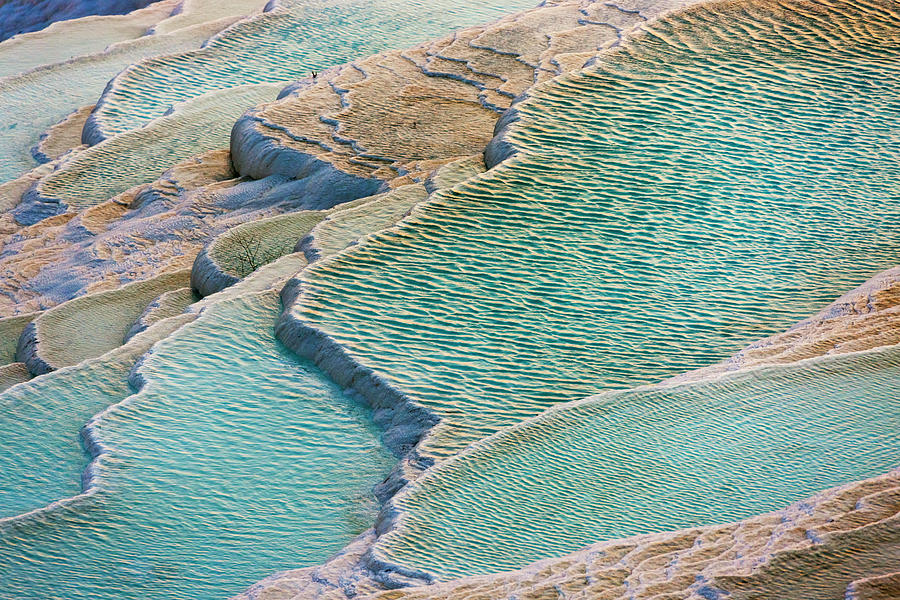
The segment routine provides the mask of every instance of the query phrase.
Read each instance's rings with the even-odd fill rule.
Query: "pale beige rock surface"
[[[384,592],[373,596],[379,600],[424,599],[489,599],[514,598],[529,600],[557,598],[650,599],[754,599],[807,600],[844,598],[848,590],[864,588],[866,594],[890,587],[890,578],[878,584],[855,581],[894,572],[900,541],[900,473],[895,471],[873,479],[830,490],[782,510],[745,520],[740,523],[643,536],[596,544],[562,558],[541,561],[519,571],[463,579],[425,587]]]
[[[78,295],[117,288],[129,282],[151,278],[163,273],[190,268],[194,258],[212,234],[228,226],[218,221],[229,209],[214,205],[217,194],[232,187],[236,181],[226,151],[217,151],[176,165],[153,184],[130,190],[106,202],[77,213],[71,212],[49,218],[27,227],[13,225],[8,233],[0,236],[0,316],[49,308]]]
[[[295,177],[312,160],[326,161],[349,173],[388,180],[409,174],[413,176],[455,158],[480,153],[491,139],[498,119],[515,98],[539,81],[582,66],[600,50],[616,44],[627,31],[635,31],[645,18],[611,2],[581,1],[552,3],[508,17],[489,25],[465,29],[445,38],[405,50],[382,53],[328,71],[299,83],[286,98],[258,108],[239,122],[231,144],[239,172],[259,177],[276,173]]]
[[[43,160],[48,161],[56,159],[69,151],[82,149],[86,147],[82,144],[81,137],[82,130],[87,119],[95,105],[88,105],[80,108],[49,129],[42,135],[34,153]]]
[[[366,591],[378,586],[365,571],[364,551],[358,564],[348,566],[345,555],[328,566],[341,565],[340,585],[325,584],[308,569],[285,572],[258,584],[244,598],[517,598],[720,598],[726,589],[736,598],[807,598],[880,597],[896,583],[892,578],[864,578],[875,571],[889,572],[900,547],[898,474],[893,473],[826,492],[782,510],[734,524],[639,537],[595,545],[563,558],[546,560],[516,572],[464,579],[437,585],[374,593]],[[419,178],[418,161],[437,161],[440,154],[464,153],[487,143],[478,133],[510,104],[511,97],[526,91],[533,82],[582,65],[597,54],[596,48],[615,45],[640,23],[677,6],[638,2],[617,7],[608,3],[592,6],[597,11],[574,27],[564,5],[547,12],[548,20],[531,27],[527,17],[504,23],[488,32],[467,30],[453,37],[400,53],[367,59],[303,83],[287,98],[262,108],[244,121],[243,141],[254,140],[254,175],[287,174],[300,162],[270,158],[279,151],[330,162],[349,172],[388,179],[395,173]],[[699,378],[725,371],[871,348],[900,341],[897,331],[900,297],[895,274],[888,274],[845,296],[827,310],[783,333],[753,345],[724,363],[682,377]],[[467,123],[455,133],[423,129],[406,115],[445,113]],[[453,83],[433,87],[441,96],[422,95],[422,82],[441,77]],[[430,136],[452,135],[444,147],[425,143]],[[391,125],[379,132],[364,109]],[[862,539],[877,541],[870,550],[862,548]],[[609,9],[617,9],[619,21],[609,19]],[[542,42],[540,26],[552,31]]]
[[[131,326],[142,314],[148,305],[165,292],[185,287],[189,280],[190,270],[182,270],[163,274],[148,280],[135,282],[116,289],[85,295],[64,303],[39,315],[25,327],[17,347],[16,356],[19,361],[24,362],[35,376],[44,373],[100,356],[124,344]]]
[[[82,284],[75,295],[121,287],[124,277],[70,261],[76,252],[128,266],[126,281],[146,280],[187,267],[212,236],[245,220],[276,214],[280,210],[262,202],[257,213],[236,215],[232,212],[289,178],[301,178],[315,160],[349,175],[376,180],[394,189],[422,184],[440,166],[464,156],[479,155],[491,139],[501,113],[536,82],[579,68],[601,51],[637,32],[641,24],[679,3],[646,2],[560,2],[504,19],[498,24],[466,30],[434,42],[357,61],[301,83],[287,98],[262,107],[244,120],[233,144],[239,173],[233,172],[225,150],[174,167],[156,182],[79,213],[68,213],[24,229],[0,215],[0,242],[8,251],[0,260],[3,276],[0,316],[48,308],[68,298],[41,282],[75,277]],[[374,534],[367,534],[326,565],[278,574],[249,589],[245,598],[552,598],[713,598],[723,589],[740,598],[897,598],[896,557],[900,555],[898,474],[894,473],[824,493],[782,511],[734,524],[607,542],[517,571],[420,588],[384,592],[359,566]],[[900,288],[890,276],[880,285],[847,296],[839,309],[827,311],[789,331],[749,347],[727,362],[684,377],[699,377],[723,371],[897,343]],[[259,286],[281,281],[305,265],[304,257],[291,254],[258,275]],[[46,169],[0,189],[0,203],[12,206],[25,190],[46,174]],[[251,182],[237,176],[282,177],[278,182]],[[60,133],[58,139],[58,149],[72,143]],[[258,186],[244,197],[245,183]]]
[[[76,296],[107,289],[189,266],[208,240],[235,224],[302,208],[321,208],[427,179],[436,169],[463,156],[479,155],[491,139],[500,114],[537,81],[580,66],[601,49],[615,45],[647,19],[631,4],[571,0],[553,3],[403,51],[386,52],[323,72],[314,80],[301,81],[283,100],[264,106],[239,121],[232,136],[232,155],[238,173],[232,171],[227,151],[212,152],[174,167],[153,184],[133,189],[97,206],[49,218],[29,227],[18,226],[9,214],[0,214],[0,316],[45,309]],[[47,166],[0,190],[0,200],[8,210],[50,173]],[[81,111],[49,132],[44,145],[48,157],[72,146],[71,129],[83,115]],[[652,11],[662,12],[669,4],[652,3]],[[261,179],[252,182],[238,175]]]
[[[900,597],[897,570],[900,553],[900,470],[829,490],[780,510],[734,523],[602,542],[560,558],[542,560],[521,570],[386,591],[366,569],[366,552],[357,549],[358,563],[347,565],[347,555],[326,564],[340,569],[343,586],[324,585],[306,570],[288,571],[259,583],[244,598],[270,598],[341,600],[351,597],[372,600],[506,600],[594,599],[713,600],[807,600],[822,599],[883,600]],[[900,342],[900,267],[880,274],[790,330],[755,343],[725,362],[679,376],[676,381],[697,380],[735,370],[789,362],[894,344]],[[405,481],[416,478],[416,470],[405,469]]]

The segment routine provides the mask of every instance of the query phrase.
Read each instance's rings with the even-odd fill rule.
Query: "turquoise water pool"
[[[235,25],[200,49],[201,43],[224,27],[195,26],[159,36],[149,36],[125,43],[112,52],[92,55],[0,82],[0,92],[5,100],[0,105],[0,151],[8,158],[0,164],[0,182],[10,180],[36,165],[29,152],[43,131],[75,109],[97,101],[108,80],[129,65],[149,56],[167,55],[148,60],[131,69],[114,94],[106,97],[96,114],[108,136],[145,126],[150,120],[163,116],[173,105],[208,93],[249,84],[285,84],[319,70],[391,48],[401,48],[447,34],[456,28],[488,22],[506,14],[535,6],[535,0],[507,0],[428,3],[417,0],[362,2],[358,0],[285,0],[278,9]],[[217,132],[213,140],[201,123],[193,129],[188,122],[178,123],[178,128],[164,133],[172,139],[170,154],[174,161],[192,157],[185,147],[185,140],[203,136],[203,148],[227,147],[229,129]]]
[[[437,196],[397,228],[377,236],[371,243],[305,272],[306,294],[294,314],[334,336],[354,356],[443,417],[450,428],[428,444],[428,453],[445,457],[472,441],[559,402],[585,397],[604,389],[654,381],[723,359],[748,343],[786,328],[900,259],[900,234],[893,225],[900,216],[900,139],[896,134],[900,120],[900,21],[880,3],[719,4],[658,23],[639,41],[593,68],[542,87],[520,108],[522,119],[510,139],[525,152],[505,165]]]
[[[5,528],[0,536],[0,598],[224,599],[277,570],[320,563],[372,524],[375,502],[370,490],[392,466],[394,460],[382,447],[368,415],[313,368],[300,364],[275,341],[272,328],[281,306],[274,292],[223,301],[206,310],[202,317],[156,347],[141,369],[148,382],[141,392],[101,417],[95,431],[110,451],[99,466],[98,493],[67,508]],[[91,402],[91,395],[107,393],[102,387],[61,380],[68,393],[44,396],[56,403]],[[37,463],[48,471],[63,470],[70,489],[81,470],[73,471],[74,456],[57,464]],[[53,453],[60,438],[33,427],[32,438],[44,439]],[[32,465],[18,473],[22,479],[62,477],[43,474]],[[32,409],[54,414],[54,403]],[[43,420],[34,415],[30,423],[38,424]],[[60,425],[71,430],[68,418]]]
[[[551,410],[532,421],[503,432],[480,447],[452,459],[416,483],[395,502],[404,512],[400,527],[378,540],[379,558],[442,579],[514,569],[546,557],[561,556],[595,542],[642,534],[736,521],[782,507],[830,487],[882,474],[900,465],[900,446],[896,434],[900,425],[900,349],[893,349],[754,371],[693,385],[609,393]]]
[[[213,25],[198,25],[161,36],[146,36],[120,44],[112,51],[86,55],[64,62],[56,63],[0,79],[0,96],[4,100],[0,104],[0,153],[3,157],[0,167],[0,183],[14,179],[37,165],[30,151],[39,141],[40,134],[78,108],[95,103],[109,80],[129,65],[149,56],[179,52],[200,47],[203,41],[226,26],[228,21]]]
[[[535,0],[508,0],[440,2],[425,2],[421,0],[281,0],[273,11],[235,26],[199,51],[145,61],[118,81],[116,89],[104,98],[97,110],[98,122],[106,134],[111,135],[142,126],[149,120],[162,115],[169,105],[206,93],[239,85],[291,81],[309,76],[311,72],[386,50],[405,47],[449,34],[454,29],[489,22],[510,13],[536,6]]]
[[[715,361],[809,314],[898,259],[900,77],[900,24],[887,5],[795,2],[777,5],[754,1],[699,10],[656,24],[639,43],[586,72],[552,82],[520,109],[523,119],[512,140],[525,152],[508,164],[439,195],[398,228],[307,271],[298,316],[332,334],[357,358],[440,415],[448,426],[423,449],[438,458],[557,403],[661,378]],[[371,488],[392,465],[367,414],[311,366],[297,363],[271,336],[279,301],[270,293],[223,301],[158,348],[142,368],[149,385],[97,423],[101,439],[113,450],[101,463],[98,494],[48,515],[5,527],[0,538],[0,598],[223,598],[280,569],[318,563],[373,523]],[[738,385],[622,394],[622,400],[544,417],[549,429],[515,428],[509,450],[451,462],[408,497],[407,509],[419,533],[382,540],[385,557],[445,577],[517,565],[607,536],[737,518],[779,506],[827,486],[873,474],[894,464],[896,360],[873,352],[872,364],[848,361],[841,371],[808,367]],[[77,447],[77,430],[90,415],[127,394],[121,365],[114,372],[41,380],[40,397],[9,395],[9,416],[31,429],[16,432],[27,446],[4,478],[4,516],[77,492],[86,457]],[[169,100],[148,97],[123,112],[140,122]],[[224,60],[208,80],[242,72]],[[173,98],[185,89],[173,74]],[[615,511],[619,520],[591,517]]]
[[[0,448],[0,459],[5,468],[0,471],[0,518],[7,518],[40,508],[52,502],[77,494],[81,491],[82,472],[89,462],[80,440],[80,428],[95,414],[111,404],[122,400],[132,393],[127,381],[129,370],[136,357],[126,356],[121,360],[96,361],[78,368],[73,368],[22,384],[0,395],[3,418],[0,429],[4,443]]]

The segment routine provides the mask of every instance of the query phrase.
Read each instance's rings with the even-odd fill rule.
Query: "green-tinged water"
[[[197,48],[208,38],[228,25],[229,21],[197,25],[160,36],[146,36],[117,45],[106,52],[91,54],[5,78],[0,81],[0,157],[0,183],[13,179],[37,165],[30,151],[39,141],[40,134],[78,108],[95,103],[109,79],[131,64],[148,56],[177,52]]]
[[[44,130],[77,108],[97,101],[109,79],[126,67],[146,57],[168,55],[143,61],[121,78],[114,93],[105,97],[95,116],[107,137],[135,129],[165,114],[174,105],[217,91],[233,105],[246,91],[227,97],[222,90],[253,84],[286,84],[310,73],[380,51],[404,47],[450,33],[455,28],[491,21],[507,13],[535,6],[535,0],[505,0],[428,3],[417,0],[366,2],[355,0],[285,0],[277,9],[239,23],[200,49],[201,43],[223,29],[228,23],[196,25],[197,18],[186,20],[184,29],[125,42],[109,52],[85,56],[0,82],[0,152],[6,158],[0,162],[0,183],[14,178],[35,165],[29,151]],[[212,147],[227,147],[229,128],[209,128],[201,118],[194,123],[178,118],[164,125],[158,135],[172,139],[171,147],[155,144],[176,161],[193,156],[184,149],[184,140],[202,137],[201,151]],[[117,169],[115,161],[106,161],[102,153],[82,160]],[[136,153],[146,152],[147,140],[137,136],[118,144],[139,144]],[[76,165],[75,176],[82,170],[93,171],[100,167]],[[155,164],[143,168],[151,178],[157,174]],[[247,110],[262,98],[246,103]]]
[[[378,541],[380,557],[445,579],[517,568],[542,558],[567,554],[593,542],[641,534],[735,521],[782,507],[827,488],[884,473],[900,464],[900,445],[896,434],[900,425],[900,350],[894,349],[744,373],[708,383],[611,393],[554,409],[528,423],[505,431],[482,446],[448,461],[396,502],[405,512],[401,527]]]
[[[10,517],[40,508],[52,502],[81,492],[81,475],[89,460],[81,445],[79,434],[81,428],[94,414],[132,394],[127,382],[128,372],[136,357],[127,355],[119,360],[110,360],[69,369],[21,384],[0,395],[0,405],[3,415],[0,431],[4,442],[0,447],[0,460],[4,466],[0,473],[0,518]]]
[[[592,69],[549,83],[521,107],[522,119],[511,140],[526,152],[509,163],[438,196],[399,226],[358,249],[305,272],[306,296],[293,310],[302,319],[332,334],[358,361],[376,370],[442,417],[450,427],[428,443],[427,452],[444,457],[476,439],[559,402],[581,398],[605,389],[654,381],[723,359],[748,343],[786,328],[900,259],[900,233],[894,225],[900,215],[900,60],[900,20],[880,4],[756,2],[710,6],[655,24],[641,40]]]
[[[208,151],[227,147],[231,129],[235,121],[252,105],[274,100],[281,86],[275,85],[239,86],[188,101],[180,105],[175,113],[157,120],[145,127],[124,133],[80,152],[59,169],[42,180],[38,188],[43,196],[57,199],[76,210],[100,203],[134,186],[153,181],[172,166]]]
[[[509,139],[523,152],[511,162],[437,194],[394,228],[354,244],[369,226],[393,224],[422,193],[400,190],[323,222],[309,255],[339,253],[304,270],[294,315],[329,334],[362,363],[444,419],[420,452],[444,460],[398,498],[402,526],[379,541],[381,558],[443,578],[515,567],[611,537],[732,520],[774,509],[821,489],[883,472],[897,463],[898,351],[893,349],[745,373],[693,385],[612,393],[552,411],[451,459],[469,444],[553,406],[606,390],[651,382],[723,359],[750,342],[784,329],[900,259],[900,19],[889,2],[751,0],[711,5],[648,26],[645,36],[587,70],[548,83],[518,108],[521,118]],[[159,344],[139,369],[148,384],[131,397],[125,380],[135,354],[86,364],[20,385],[0,395],[3,472],[0,478],[0,517],[12,516],[76,494],[88,458],[78,443],[82,425],[107,451],[94,466],[93,492],[55,509],[0,525],[0,599],[224,599],[277,570],[320,563],[372,524],[376,507],[370,491],[393,465],[367,413],[311,365],[298,362],[273,339],[280,306],[276,291],[258,292],[304,267],[306,259],[293,254],[268,265],[223,295],[205,300],[202,316]],[[401,46],[526,6],[318,1],[291,3],[234,28],[201,51],[146,62],[121,79],[98,112],[99,123],[133,152],[131,166],[103,181],[104,147],[86,153],[82,171],[61,171],[47,182],[77,199],[81,172],[97,198],[134,183],[163,121],[137,131],[177,102],[209,94],[183,107],[184,127],[169,131],[181,153],[195,126],[240,109],[232,87],[277,82],[377,50]],[[65,104],[47,91],[57,81],[54,67],[33,81],[5,80],[0,128],[26,127],[0,143],[17,149]],[[68,71],[74,98],[99,80],[86,59]],[[219,96],[232,99],[193,124],[189,116]],[[20,168],[12,160],[0,168],[0,180]],[[48,95],[40,119],[34,94]],[[192,46],[187,35],[173,49]]]
[[[145,61],[116,82],[116,89],[104,98],[97,111],[98,122],[108,136],[142,126],[165,112],[170,105],[209,92],[244,84],[287,82],[309,76],[311,72],[386,50],[404,47],[448,34],[458,28],[492,21],[506,14],[537,6],[535,0],[492,0],[488,2],[473,0],[429,2],[418,0],[281,0],[273,11],[237,25],[199,51]]]
[[[370,491],[394,462],[382,447],[367,414],[311,367],[299,363],[275,341],[272,329],[280,307],[275,292],[221,301],[157,347],[140,369],[147,382],[143,390],[99,418],[94,433],[111,452],[100,460],[97,494],[43,518],[28,519],[5,530],[0,538],[0,598],[175,599],[227,598],[276,570],[320,563],[371,525],[375,504]],[[69,379],[59,379],[67,392],[43,395],[44,404],[34,403],[27,418],[33,423],[45,422],[46,433],[32,427],[32,447],[43,441],[48,453],[58,452],[60,438],[78,434],[70,424],[83,414],[56,420],[39,419],[71,404],[95,402],[106,390],[85,380],[74,386]],[[23,480],[42,477],[55,492],[77,493],[75,482],[83,466],[71,451],[65,459],[24,465],[17,473]],[[34,480],[26,485],[51,499]],[[56,435],[55,427],[64,427],[68,435]]]

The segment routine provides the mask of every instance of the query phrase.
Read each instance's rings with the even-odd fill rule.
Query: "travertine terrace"
[[[678,348],[686,336],[739,339],[711,361],[688,359],[690,369],[653,371],[649,381],[631,373],[621,394],[723,383],[751,398],[753,373],[843,370],[855,373],[854,360],[891,370],[900,343],[900,266],[878,274],[819,310],[826,302],[894,262],[890,224],[874,209],[857,221],[832,196],[880,169],[891,147],[877,127],[850,130],[864,111],[853,103],[828,104],[832,72],[791,63],[794,41],[803,60],[835,57],[858,70],[847,74],[848,86],[871,86],[880,121],[890,121],[892,84],[871,75],[893,68],[875,49],[897,30],[896,7],[885,0],[554,0],[412,46],[415,3],[398,8],[398,45],[379,39],[376,51],[348,60],[353,35],[372,27],[380,36],[391,4],[374,4],[368,16],[328,0],[164,0],[122,16],[96,16],[56,24],[0,43],[0,405],[11,481],[16,469],[38,473],[0,488],[0,578],[31,587],[39,561],[58,561],[58,571],[131,593],[146,585],[148,600],[216,590],[209,573],[226,573],[231,592],[288,564],[235,597],[237,600],[885,600],[900,597],[900,471],[881,468],[727,519],[690,522],[691,528],[590,539],[535,558],[487,569],[491,554],[462,557],[475,571],[441,570],[415,563],[428,550],[429,534],[455,528],[453,517],[497,509],[473,487],[456,486],[469,461],[485,473],[495,447],[552,438],[539,427],[574,407],[602,401],[610,386],[586,376],[576,382],[601,396],[556,397],[552,388],[581,371],[552,371],[573,347],[586,346],[580,331],[638,313],[640,287],[609,292],[608,306],[594,307],[589,285],[566,296],[545,270],[553,257],[574,281],[595,278],[597,263],[609,264],[616,281],[639,281],[714,252],[721,237],[735,240],[743,224],[758,235],[712,268],[672,278],[667,298],[686,307],[660,345]],[[795,250],[813,265],[807,275],[774,264],[760,275],[788,305],[790,285],[815,309],[800,312],[773,300],[768,308],[793,317],[776,328],[741,313],[690,311],[735,285],[748,298],[759,291],[737,276],[745,256],[784,241],[785,263]],[[833,236],[844,225],[884,254],[860,266],[859,247],[835,248],[835,281],[853,281],[823,301],[804,283],[830,290],[819,246],[802,247],[811,226],[799,216],[781,235],[752,209],[768,205],[771,179],[784,195],[819,208]],[[507,364],[528,357],[549,356],[530,397],[491,406],[475,371],[492,372],[498,387],[532,375]],[[847,129],[879,141],[877,161],[835,151],[840,135],[818,142],[822,121],[801,122],[802,107],[835,111],[829,119]],[[550,117],[535,125],[542,96],[550,107],[598,121],[618,111],[626,128],[612,131],[567,130]],[[797,161],[753,163],[756,148],[773,148],[779,160],[791,150],[753,140],[786,123],[784,139],[812,144]],[[783,172],[822,159],[821,177],[836,184],[809,200]],[[706,182],[710,190],[737,174],[721,205],[701,194],[686,201],[677,195],[687,176]],[[756,122],[747,107],[781,80],[791,101]],[[642,337],[629,329],[610,328],[612,341],[596,352],[625,362]],[[733,22],[744,44],[781,47],[783,53],[731,56],[721,43]],[[684,67],[685,81],[698,90],[721,89],[721,103],[704,105],[681,87],[653,84]],[[349,32],[347,46],[317,48],[309,32],[319,21]],[[515,187],[574,177],[550,192],[558,204],[517,197]],[[601,466],[570,451],[569,474],[588,486]],[[594,433],[558,432],[560,450],[600,443]],[[539,488],[532,471],[502,471],[493,481]],[[681,205],[721,221],[706,238]],[[501,213],[534,239],[522,242],[489,219]],[[622,174],[617,201],[614,180],[588,181],[578,169]],[[674,258],[641,237],[656,231],[656,244],[687,243]],[[230,532],[204,537],[205,509]],[[538,154],[541,145],[566,146],[571,162]],[[165,555],[164,522],[185,558]],[[46,588],[61,597],[94,594],[89,587]],[[686,67],[689,58],[708,61],[711,80]],[[558,317],[553,341],[541,346],[539,330]],[[448,230],[476,241],[465,248],[452,248]],[[602,109],[577,94],[607,90]],[[608,229],[576,230],[582,221],[608,221]],[[418,359],[407,380],[391,370]],[[303,538],[281,530],[278,519],[289,520]],[[110,569],[90,571],[109,549]],[[545,531],[532,519],[515,534]],[[734,162],[717,173],[717,151]],[[554,476],[565,478],[567,461],[554,462]],[[365,303],[380,292],[389,300],[373,308]],[[422,304],[391,304],[393,297],[418,298]],[[734,128],[734,147],[715,134]],[[481,15],[475,4],[447,10]],[[508,257],[520,272],[501,272]]]

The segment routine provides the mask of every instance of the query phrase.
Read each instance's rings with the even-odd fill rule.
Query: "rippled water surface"
[[[0,82],[0,131],[0,151],[8,158],[0,163],[0,182],[14,178],[35,165],[29,151],[43,131],[73,110],[97,101],[107,81],[127,66],[151,55],[173,54],[148,60],[131,70],[114,93],[106,98],[97,112],[103,131],[109,136],[146,125],[151,120],[164,115],[172,105],[212,92],[250,84],[285,84],[319,70],[390,48],[400,48],[447,34],[455,28],[491,21],[509,12],[535,7],[535,0],[504,0],[451,2],[331,0],[284,0],[278,9],[236,25],[199,50],[200,43],[226,26],[195,25],[163,35],[149,36],[120,45],[114,52],[83,57],[68,65],[60,65]],[[193,128],[185,121],[177,130],[164,132],[175,140],[211,136],[202,125]],[[227,132],[217,132],[220,146],[227,147]],[[177,161],[190,156],[178,147]]]
[[[58,199],[73,208],[84,208],[108,199],[136,185],[152,181],[171,166],[208,151],[227,147],[231,129],[235,121],[252,105],[274,100],[282,86],[276,85],[237,86],[180,104],[177,113],[159,119],[145,127],[124,133],[91,147],[76,155],[61,168],[45,178],[40,185],[40,191],[44,196]]]
[[[179,52],[199,47],[203,41],[228,24],[220,23],[216,25],[198,25],[161,36],[147,36],[118,45],[112,51],[82,56],[69,62],[59,63],[0,80],[0,154],[4,158],[0,163],[0,183],[13,179],[36,165],[29,149],[38,143],[40,134],[78,108],[96,102],[110,78],[131,64],[145,57],[158,54]]]
[[[883,5],[836,2],[766,4],[756,0],[697,10],[655,25],[638,43],[580,74],[550,83],[525,104],[513,141],[526,152],[509,164],[442,193],[395,229],[307,271],[300,316],[335,336],[356,358],[441,415],[446,425],[424,450],[440,457],[551,405],[610,388],[649,382],[718,360],[762,336],[781,330],[898,260],[900,124],[900,20]],[[27,519],[0,532],[0,596],[19,598],[224,598],[279,569],[319,563],[372,523],[371,487],[392,465],[367,415],[315,370],[294,360],[272,338],[279,300],[272,293],[223,300],[163,344],[141,368],[149,384],[95,424],[110,453],[100,462],[100,492],[42,519]],[[486,450],[446,464],[406,498],[410,529],[383,542],[388,558],[447,577],[518,565],[604,537],[736,518],[776,507],[827,486],[877,473],[895,464],[895,354],[877,352],[808,367],[757,372],[720,383],[614,395],[555,413],[506,434]],[[411,3],[298,3],[234,30],[203,51],[148,63],[132,73],[102,110],[111,131],[126,131],[159,116],[172,102],[226,87],[292,77],[375,50],[403,45],[522,7]],[[6,394],[6,431],[19,422],[24,446],[15,468],[25,491],[0,495],[6,516],[76,491],[84,456],[77,451],[77,429],[98,408],[127,394],[121,365],[102,375],[40,380],[45,396]],[[38,127],[25,111],[5,110],[0,121]],[[19,80],[15,101],[33,107],[35,90]]]
[[[0,408],[3,414],[0,430],[4,442],[0,448],[0,460],[4,466],[0,471],[0,518],[9,517],[40,508],[54,501],[77,494],[81,491],[81,475],[89,460],[80,443],[80,428],[95,414],[109,405],[122,400],[132,393],[126,379],[135,356],[126,357],[120,360],[105,360],[55,373],[15,387],[0,395]]]
[[[400,48],[449,34],[453,29],[490,21],[512,12],[535,7],[535,0],[466,0],[430,2],[414,0],[281,0],[277,8],[269,13],[234,27],[200,51],[147,61],[120,81],[116,92],[105,99],[97,112],[104,131],[113,134],[141,126],[151,119],[162,115],[170,104],[205,93],[238,85],[289,81],[309,76],[312,70],[318,70],[392,48]]]
[[[552,82],[522,107],[523,119],[512,139],[527,152],[508,164],[441,195],[398,228],[351,253],[307,271],[308,293],[299,316],[332,334],[357,357],[443,416],[452,427],[429,445],[438,457],[557,402],[581,398],[606,388],[653,381],[722,359],[747,343],[788,327],[879,271],[897,263],[900,234],[893,225],[900,214],[900,137],[900,21],[881,4],[755,2],[719,5],[656,24],[636,45],[586,72]]]
[[[896,434],[900,425],[896,402],[900,394],[900,350],[894,349],[750,372],[708,383],[611,393],[552,410],[531,422],[503,432],[482,447],[452,459],[397,502],[406,512],[402,528],[379,540],[380,550],[389,560],[446,578],[517,568],[548,556],[560,556],[594,542],[639,534],[735,521],[775,509],[835,485],[878,475],[898,466],[900,447]]]
[[[149,382],[142,391],[101,418],[98,435],[113,451],[101,464],[101,493],[43,520],[28,520],[3,532],[0,541],[0,597],[85,599],[226,598],[276,570],[319,563],[371,525],[374,507],[370,489],[392,464],[366,414],[311,367],[301,365],[276,343],[271,329],[279,309],[277,295],[273,293],[222,301],[159,347],[141,369]]]

